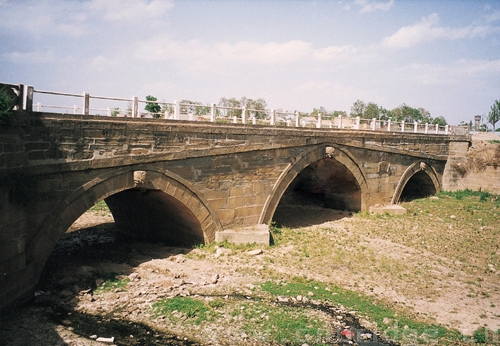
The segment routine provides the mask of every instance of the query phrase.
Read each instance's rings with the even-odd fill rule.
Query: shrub
[[[10,125],[10,118],[14,107],[16,103],[16,96],[8,86],[4,85],[0,87],[0,127],[6,127]]]

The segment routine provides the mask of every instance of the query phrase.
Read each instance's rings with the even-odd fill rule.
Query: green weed
[[[100,201],[92,207],[91,206],[90,211],[102,213],[109,213],[110,211],[107,205],[104,200],[102,200]]]
[[[121,275],[114,273],[107,273],[103,278],[104,282],[95,289],[94,294],[100,294],[104,293],[118,290],[125,291],[127,285],[130,281],[130,279]]]
[[[325,339],[327,335],[331,335],[331,331],[328,331],[328,324],[318,318],[311,315],[309,310],[301,307],[285,306],[273,306],[267,303],[258,301],[256,302],[246,302],[240,305],[232,312],[232,316],[240,316],[244,319],[243,330],[258,339],[268,342],[287,345],[302,345],[303,343],[313,341],[314,345],[326,345]]]
[[[299,295],[306,296],[312,294],[312,299],[327,301],[334,305],[341,305],[350,310],[355,310],[357,315],[367,316],[371,320],[376,322],[379,327],[385,326],[384,322],[391,321],[386,330],[386,336],[394,338],[401,336],[404,330],[410,330],[419,337],[425,337],[432,330],[432,338],[451,341],[460,339],[461,335],[458,331],[450,330],[438,325],[421,322],[398,314],[380,302],[376,302],[368,296],[335,286],[329,287],[323,283],[315,281],[310,281],[306,283],[300,282],[291,282],[284,284],[277,284],[269,281],[261,285],[262,290],[276,296],[285,296],[294,297]]]
[[[215,312],[206,304],[199,300],[188,297],[176,297],[168,299],[162,299],[152,304],[153,311],[156,316],[164,315],[175,322],[182,320],[185,322],[191,322],[198,325],[214,317]]]

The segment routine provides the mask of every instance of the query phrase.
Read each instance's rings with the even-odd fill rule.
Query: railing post
[[[372,130],[375,131],[376,129],[376,118],[372,118],[371,125]]]
[[[437,123],[435,126],[435,134],[438,134],[439,132],[439,126]]]
[[[300,125],[300,117],[299,112],[296,111],[295,114],[295,127],[299,127]]]
[[[322,114],[320,113],[318,113],[318,117],[316,126],[317,128],[321,128],[322,126]]]
[[[131,117],[134,118],[138,117],[138,97],[135,97],[135,95],[132,99],[131,110],[132,112]]]
[[[252,118],[252,124],[255,125],[256,125],[257,121],[256,117],[254,115]]]
[[[361,119],[358,115],[356,118],[355,129],[358,129],[359,131],[360,127],[360,121]]]
[[[110,117],[111,117],[111,108],[109,107],[107,107],[107,116]]]
[[[177,100],[175,100],[174,103],[174,120],[180,120],[180,102]]]
[[[271,112],[271,114],[270,125],[273,126],[275,125],[276,111],[273,109]]]
[[[341,129],[342,129],[343,125],[342,121],[342,117],[340,114],[338,117],[338,128]]]
[[[404,119],[401,123],[401,132],[405,132],[405,122]]]
[[[87,115],[89,115],[90,112],[89,111],[90,97],[88,92],[84,92],[83,95],[83,105],[82,114]]]
[[[27,86],[24,94],[23,109],[24,109],[28,111],[32,111],[33,109],[33,103],[34,91],[34,87],[32,86]]]
[[[38,102],[37,105],[37,112],[41,112],[42,110],[42,106],[41,102]]]
[[[73,107],[73,114],[78,114],[78,107],[79,106],[75,105]]]
[[[242,110],[242,124],[246,124],[246,109],[245,106]]]
[[[236,124],[237,124],[238,120],[237,116],[233,116],[233,123]]]
[[[213,123],[215,123],[216,117],[216,105],[217,104],[213,103],[211,109],[211,117],[210,121]]]
[[[18,84],[18,88],[17,101],[15,108],[18,111],[20,111],[24,109],[24,103],[25,97],[24,95],[26,91],[25,92],[25,88],[23,84]]]
[[[445,134],[448,135],[449,133],[449,125],[445,125]]]
[[[414,122],[414,133],[417,133],[418,131],[418,123],[416,122]]]
[[[387,122],[387,131],[390,132],[391,130],[391,119],[388,119]]]
[[[169,112],[167,108],[164,113],[164,119],[168,119],[169,115]]]
[[[429,124],[427,123],[425,124],[424,133],[427,134],[428,134],[428,132]]]

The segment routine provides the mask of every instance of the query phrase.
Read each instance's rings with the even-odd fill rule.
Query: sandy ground
[[[403,246],[382,238],[357,236],[357,241],[384,260],[392,260],[396,263],[417,265],[429,274],[426,283],[401,280],[396,281],[389,275],[379,274],[371,276],[368,271],[355,271],[347,265],[330,266],[320,261],[298,262],[289,255],[299,250],[292,246],[265,247],[261,255],[250,255],[245,251],[235,252],[221,248],[211,254],[203,249],[183,249],[169,248],[159,244],[137,243],[116,245],[109,235],[113,220],[111,214],[86,212],[69,230],[78,235],[76,243],[81,248],[101,242],[103,246],[96,250],[81,252],[81,256],[53,263],[53,272],[44,289],[35,299],[35,305],[3,313],[0,331],[0,345],[16,346],[21,345],[101,345],[86,335],[75,332],[70,316],[57,318],[53,302],[57,301],[74,314],[81,313],[87,316],[105,316],[109,319],[138,321],[146,325],[151,316],[144,312],[149,310],[153,301],[162,297],[196,294],[225,294],[229,292],[251,296],[255,282],[260,282],[270,275],[266,268],[270,258],[283,259],[274,261],[272,276],[277,274],[303,276],[325,282],[331,282],[372,295],[400,309],[412,311],[414,315],[458,330],[469,335],[479,327],[485,325],[494,330],[500,329],[500,277],[497,272],[483,277],[477,287],[478,278],[459,269],[460,265],[430,253]],[[348,236],[346,229],[362,228],[367,221],[351,219],[348,213],[314,207],[302,212],[287,210],[289,225],[301,227],[312,236],[318,231],[323,236],[331,234]],[[116,291],[97,296],[90,293],[84,281],[96,273],[119,273],[131,279],[127,292]],[[179,344],[196,344],[197,339],[206,344],[238,344],[238,341],[223,343],[216,335],[226,335],[227,330],[187,330],[180,326],[156,321],[172,333]],[[61,242],[64,251],[74,251],[75,239],[66,242],[63,238]],[[420,289],[431,282],[434,287],[431,291]],[[91,325],[99,332],[99,321],[92,321]],[[213,340],[206,340],[207,333],[214,335]],[[332,245],[337,238],[331,237]]]

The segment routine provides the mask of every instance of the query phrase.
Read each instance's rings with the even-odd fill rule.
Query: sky
[[[218,103],[221,98],[264,98],[271,109],[307,112],[320,107],[349,113],[355,101],[373,102],[389,110],[404,104],[416,108],[423,107],[434,117],[443,116],[451,125],[473,120],[474,115],[487,116],[494,101],[500,98],[500,0],[320,0],[316,1],[296,0],[240,0],[0,0],[0,83],[32,85],[39,90],[128,98],[152,95],[161,101],[188,100],[206,103]],[[35,93],[35,102],[45,97]]]

